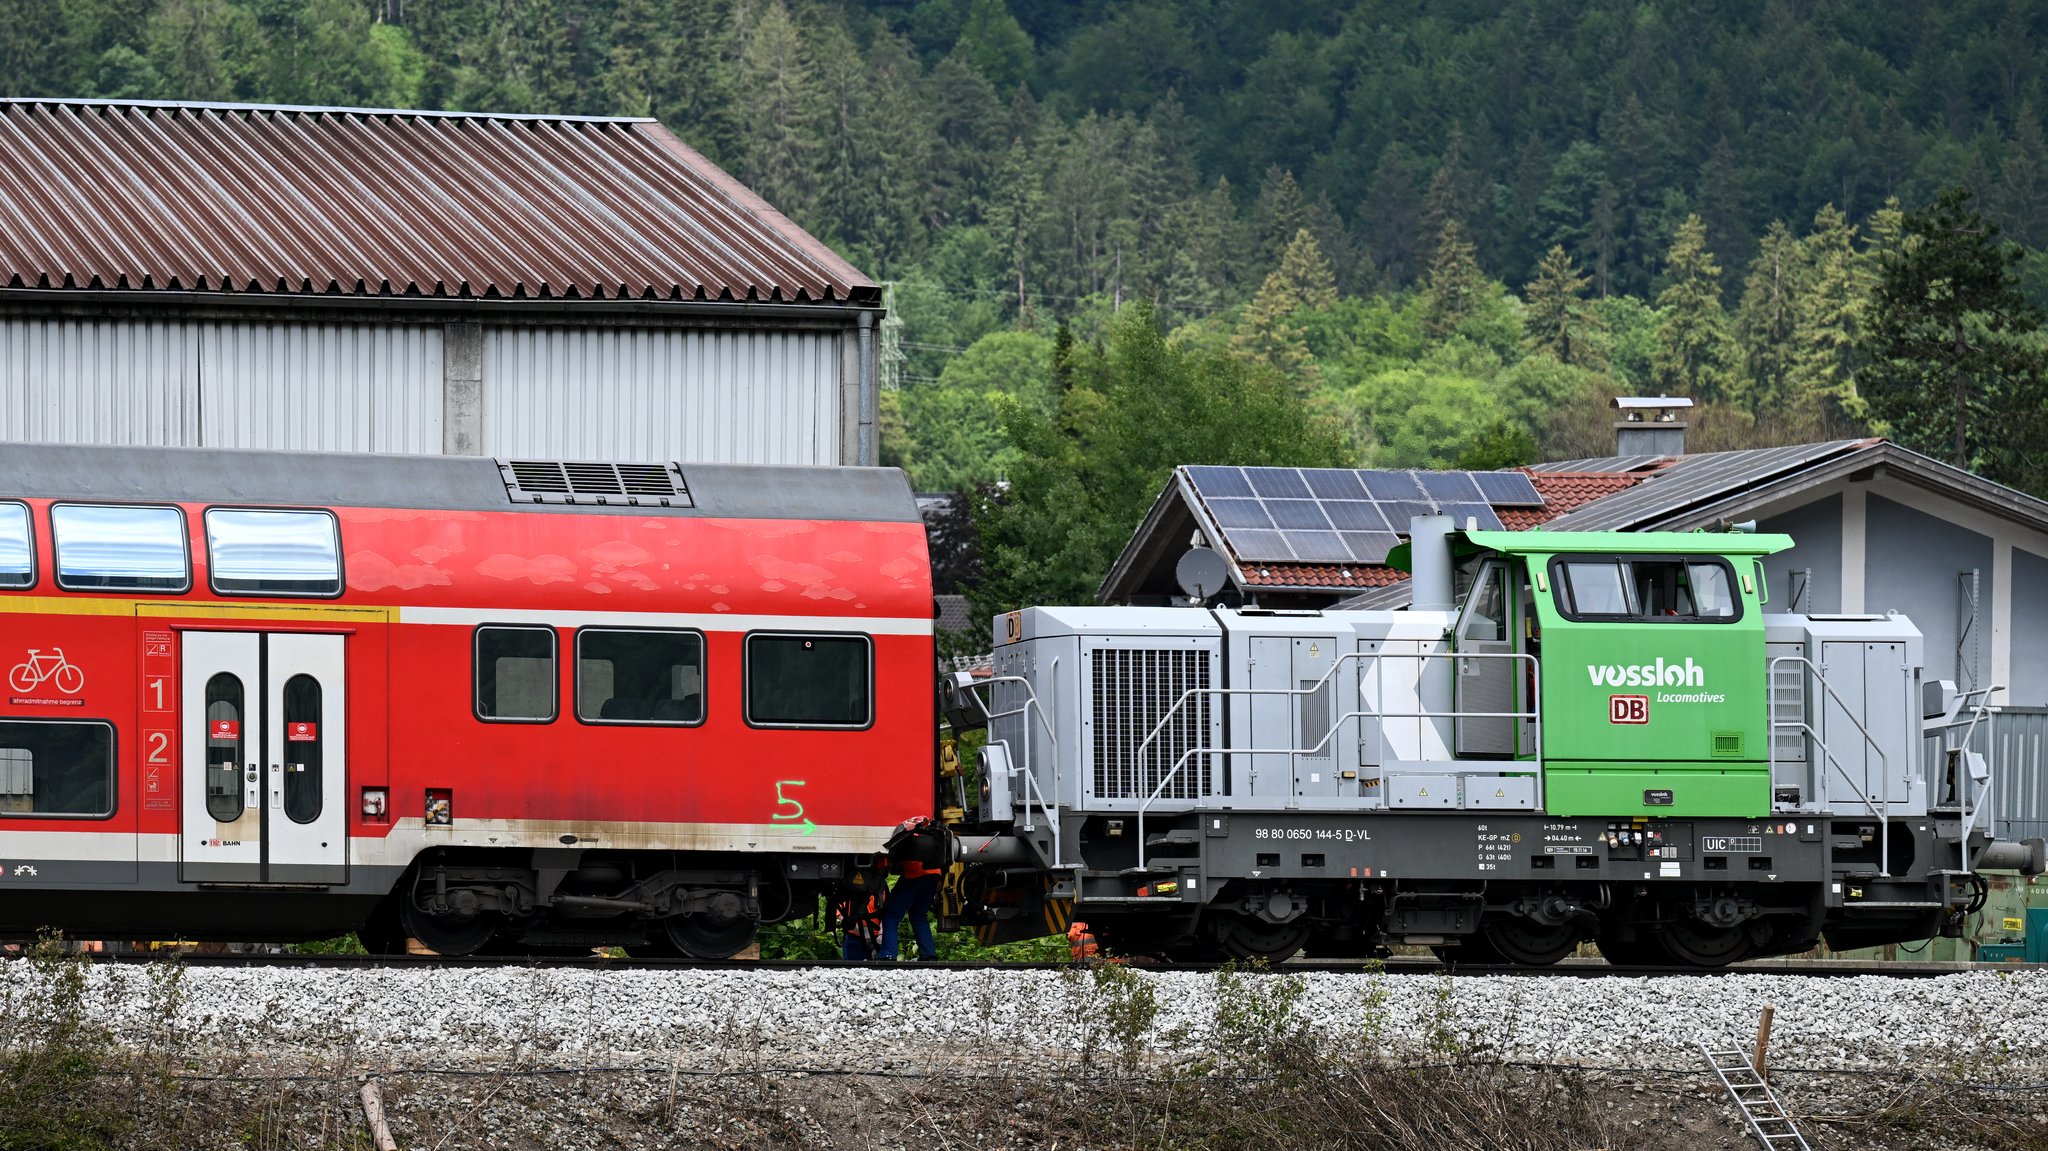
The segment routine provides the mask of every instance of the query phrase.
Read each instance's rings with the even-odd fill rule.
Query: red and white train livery
[[[870,469],[588,464],[465,458],[26,445],[0,445],[0,788],[0,933],[57,925],[74,934],[301,939],[361,928],[373,946],[411,935],[444,952],[607,942],[716,958],[741,949],[758,923],[805,910],[855,856],[875,852],[899,819],[932,810],[933,602],[924,530],[901,473]]]

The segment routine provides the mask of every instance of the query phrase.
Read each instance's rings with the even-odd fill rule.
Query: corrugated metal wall
[[[437,453],[442,449],[442,335],[439,326],[263,323],[193,323],[36,318],[0,320],[0,440],[114,444],[239,447]]]
[[[2048,835],[2048,708],[2008,707],[1992,711],[1976,729],[1970,742],[1971,749],[1986,754],[1994,773],[1992,806],[2000,836],[2016,839]],[[1938,794],[1941,786],[1940,738],[1929,738],[1924,745],[1931,795]]]
[[[204,403],[200,431],[205,445],[422,454],[442,451],[443,375],[442,329],[438,326],[396,325],[239,325],[212,323],[198,326],[200,374]]]
[[[837,463],[839,459],[840,417],[839,337],[832,332],[695,329],[495,328],[484,331],[482,452],[498,456],[799,464]]]

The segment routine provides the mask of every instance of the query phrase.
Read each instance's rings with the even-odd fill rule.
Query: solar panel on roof
[[[1276,527],[1285,530],[1330,530],[1332,526],[1321,505],[1310,499],[1265,500],[1265,508]]]
[[[1359,474],[1371,496],[1378,500],[1419,499],[1424,493],[1412,474],[1408,472],[1364,471]]]
[[[1261,529],[1270,528],[1274,525],[1259,500],[1231,498],[1227,499],[1211,499],[1206,502],[1219,526],[1225,529]]]
[[[1439,501],[1479,502],[1481,498],[1478,487],[1468,472],[1445,472],[1419,471],[1413,474],[1429,496]]]
[[[1399,542],[1399,537],[1390,532],[1347,532],[1340,533],[1354,561],[1363,564],[1379,564],[1384,562],[1388,554]]]
[[[1256,467],[1243,469],[1256,495],[1268,498],[1308,498],[1310,493],[1298,469],[1288,468]]]
[[[1364,501],[1372,498],[1366,490],[1358,472],[1338,469],[1305,469],[1303,475],[1313,495],[1317,498],[1328,501]]]
[[[1190,466],[1184,474],[1224,538],[1220,541],[1243,563],[1381,564],[1417,515],[1445,514],[1460,528],[1501,529],[1497,507],[1541,507],[1543,500],[1526,474],[1519,472],[1448,472],[1260,467]]]
[[[1347,531],[1387,531],[1389,526],[1379,504],[1361,501],[1341,501],[1324,503],[1323,510],[1337,529]]]
[[[1501,530],[1503,526],[1493,508],[1485,503],[1446,503],[1441,507],[1442,513],[1451,517],[1456,528],[1465,529],[1476,526],[1479,530]]]
[[[1527,474],[1519,472],[1474,472],[1472,476],[1487,503],[1499,507],[1539,507],[1544,502]]]
[[[1248,497],[1254,494],[1240,467],[1194,466],[1186,470],[1198,493],[1206,500],[1221,497]]]
[[[1352,559],[1352,553],[1336,531],[1292,531],[1287,533],[1288,539],[1298,561],[1308,563],[1349,563]]]
[[[1230,533],[1228,540],[1239,560],[1245,562],[1294,562],[1295,556],[1288,544],[1287,533],[1275,530],[1245,530]]]

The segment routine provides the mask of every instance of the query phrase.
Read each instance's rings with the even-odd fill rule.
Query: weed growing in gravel
[[[59,936],[48,935],[39,940],[23,957],[3,961],[7,970],[0,971],[0,1149],[46,1149],[58,1151],[104,1147],[127,1127],[126,1116],[112,1106],[98,1078],[107,1067],[114,1038],[105,1026],[90,1021],[88,962],[66,951]]]
[[[1127,1075],[1135,1072],[1148,1046],[1159,1009],[1154,989],[1142,975],[1118,964],[1104,964],[1083,968],[1070,968],[1063,972],[1074,1017],[1082,1028],[1080,1059],[1083,1068],[1092,1068],[1108,1056],[1116,1068]]]
[[[1216,975],[1215,1012],[1211,1040],[1216,1065],[1228,1071],[1260,1073],[1298,1073],[1321,1055],[1308,1025],[1298,1014],[1298,1006],[1308,984],[1301,974],[1275,974],[1262,962],[1246,966],[1227,965]]]

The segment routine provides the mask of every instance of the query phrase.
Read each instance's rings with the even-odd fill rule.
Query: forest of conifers
[[[1609,395],[1670,392],[1698,400],[1694,445],[1704,450],[1876,432],[2037,492],[2046,489],[2040,320],[2027,299],[2048,297],[2048,149],[2041,126],[2048,5],[2015,1],[1535,0],[307,0],[0,0],[0,83],[16,94],[655,116],[890,288],[894,316],[883,450],[925,489],[969,488],[1006,477],[1011,504],[1071,488],[1067,503],[1114,522],[1103,541],[1077,543],[1074,524],[1008,525],[1025,549],[1077,548],[1080,565],[1127,530],[1174,452],[1389,466],[1477,466],[1607,453]]]

